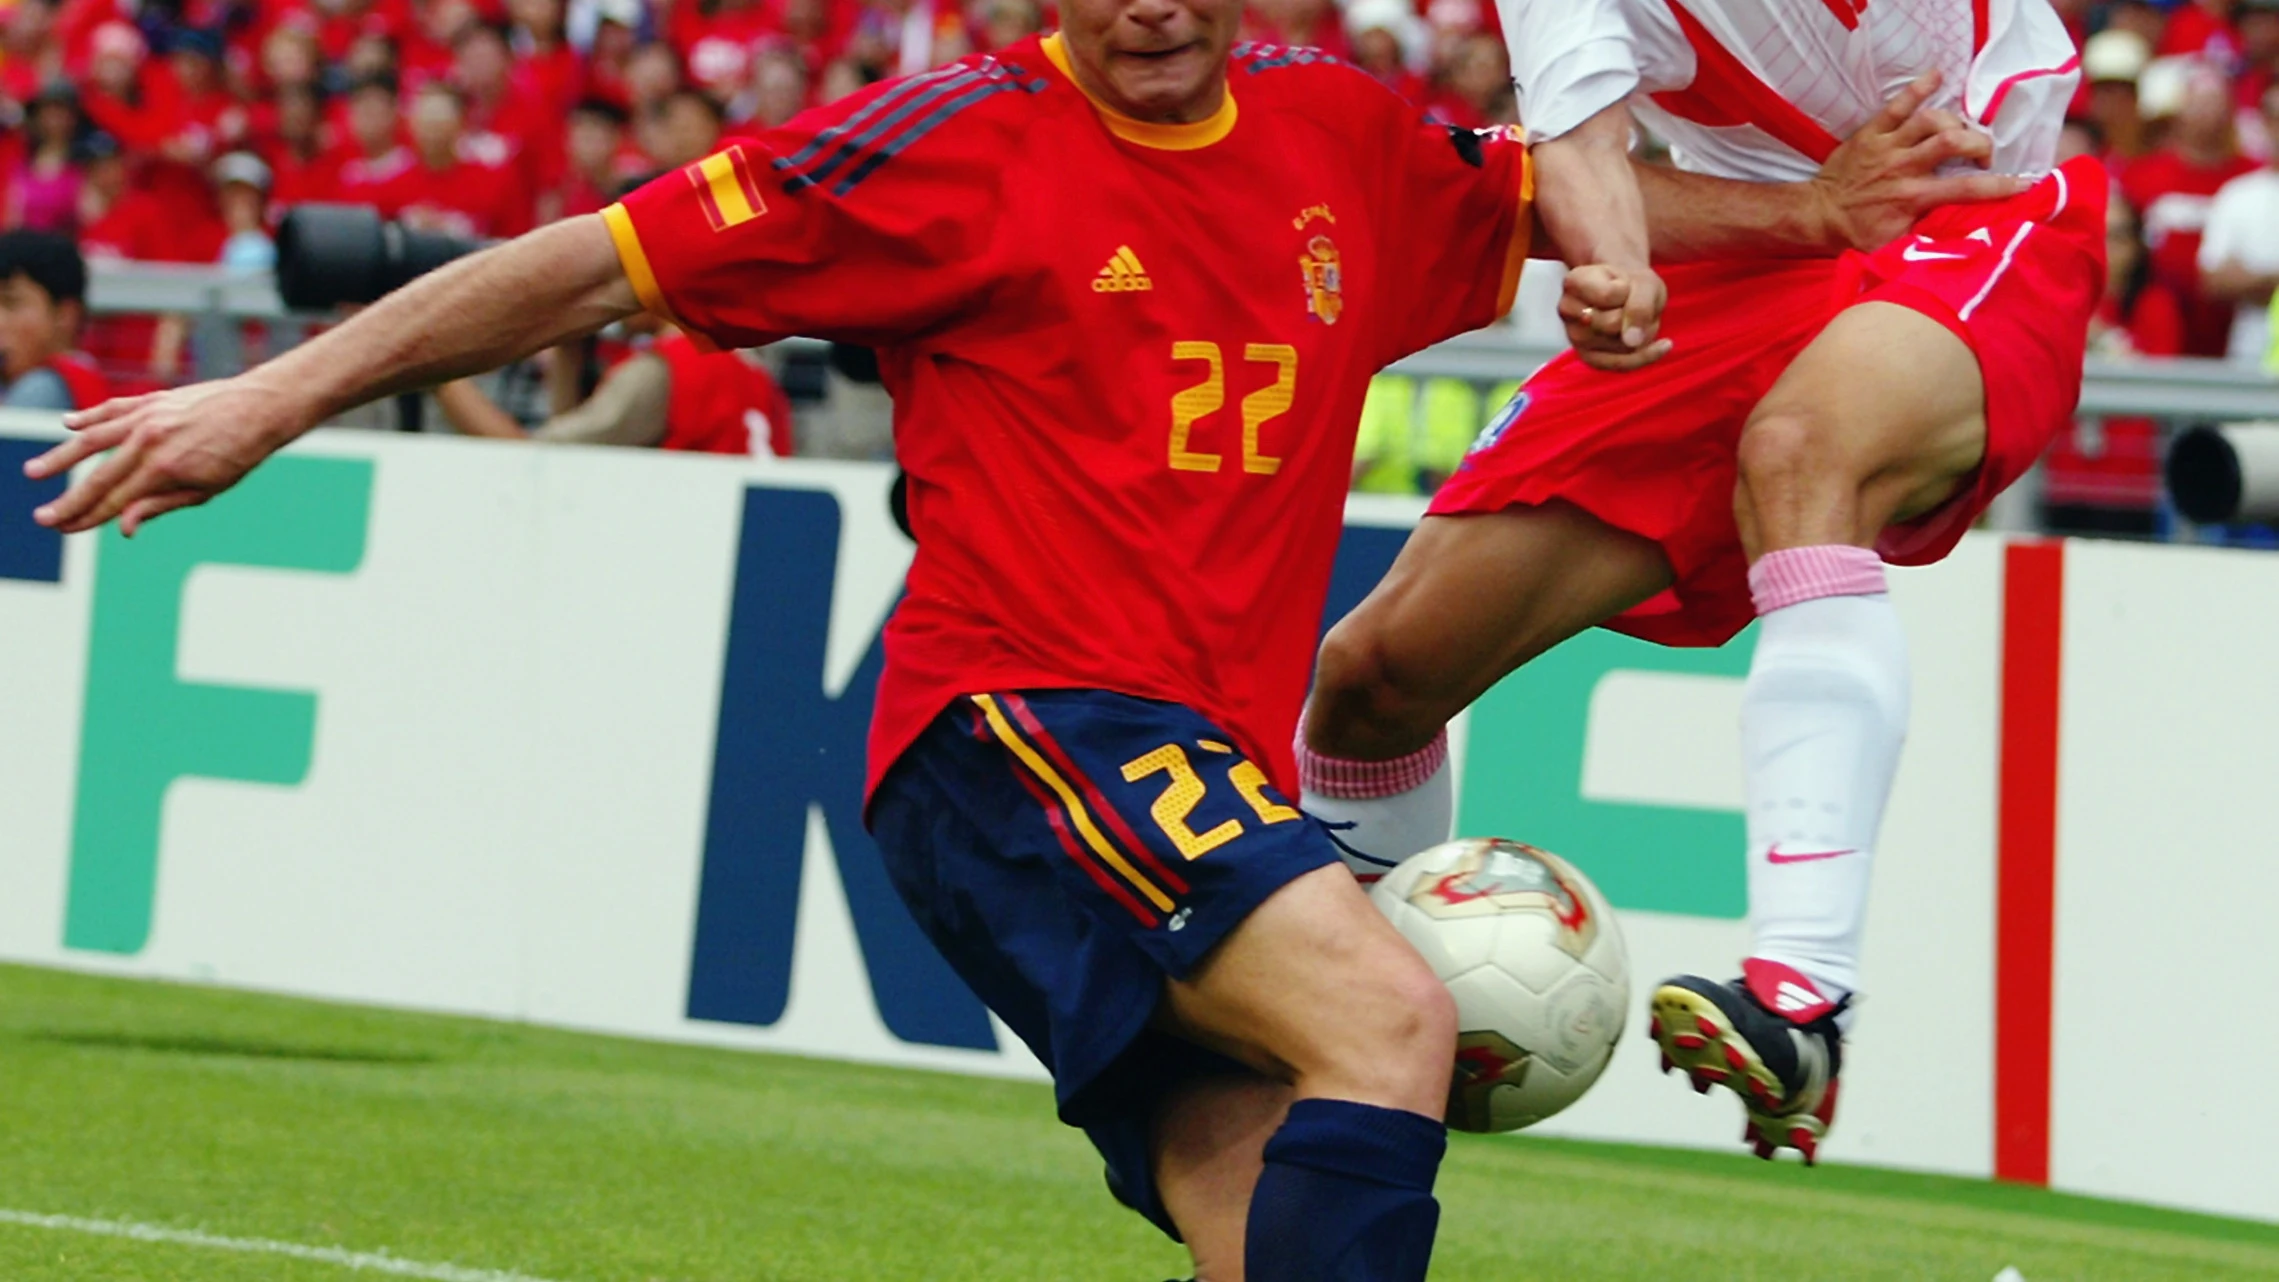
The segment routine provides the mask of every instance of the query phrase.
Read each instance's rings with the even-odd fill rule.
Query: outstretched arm
[[[201,503],[232,485],[270,454],[332,415],[365,402],[493,368],[642,310],[602,219],[598,214],[558,223],[466,258],[420,278],[317,338],[233,378],[110,402],[65,417],[75,436],[25,466],[34,479],[58,475],[97,453],[112,453],[62,496],[34,513],[40,523],[68,532],[92,529],[116,517],[130,537],[140,523],[177,508]]]

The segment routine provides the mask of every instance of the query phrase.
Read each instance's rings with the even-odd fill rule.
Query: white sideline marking
[[[268,1254],[337,1265],[350,1270],[365,1271],[443,1282],[545,1282],[549,1280],[517,1273],[409,1260],[381,1253],[370,1253],[266,1239],[230,1237],[141,1223],[0,1209],[0,1223],[136,1240],[258,1254]]]

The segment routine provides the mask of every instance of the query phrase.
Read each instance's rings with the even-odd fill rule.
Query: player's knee
[[[1825,415],[1797,408],[1766,411],[1752,418],[1743,432],[1736,455],[1741,489],[1759,503],[1809,493],[1820,488],[1852,484],[1840,433]]]
[[[1351,978],[1337,1036],[1323,1046],[1323,1060],[1311,1074],[1319,1084],[1345,1096],[1436,1114],[1444,1103],[1457,1030],[1456,1007],[1447,987],[1412,949],[1404,946],[1374,951],[1365,971]]]
[[[1357,614],[1340,621],[1325,638],[1318,657],[1314,695],[1308,709],[1307,735],[1314,749],[1335,756],[1370,758],[1413,751],[1429,742],[1447,720],[1416,665],[1402,665],[1389,641]]]

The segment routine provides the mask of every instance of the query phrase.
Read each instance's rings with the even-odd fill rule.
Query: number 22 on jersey
[[[1223,469],[1223,455],[1191,449],[1193,432],[1200,421],[1224,409],[1227,391],[1226,362],[1218,343],[1192,340],[1173,343],[1172,359],[1177,362],[1203,362],[1207,367],[1207,376],[1172,397],[1168,460],[1172,470],[1216,473]],[[1266,453],[1260,439],[1266,424],[1288,412],[1294,403],[1298,361],[1297,349],[1287,344],[1248,343],[1242,350],[1243,364],[1270,366],[1273,370],[1272,381],[1245,395],[1240,403],[1243,471],[1256,475],[1273,475],[1280,469],[1282,458]]]

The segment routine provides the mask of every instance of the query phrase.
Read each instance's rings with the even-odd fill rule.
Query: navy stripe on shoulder
[[[792,156],[775,158],[771,166],[783,175],[783,188],[788,194],[825,183],[869,149],[872,154],[853,165],[832,189],[835,195],[843,195],[891,158],[958,113],[980,101],[1004,92],[1041,93],[1048,85],[1044,79],[1031,76],[1022,67],[985,56],[912,77],[884,93],[839,124],[823,131]]]

